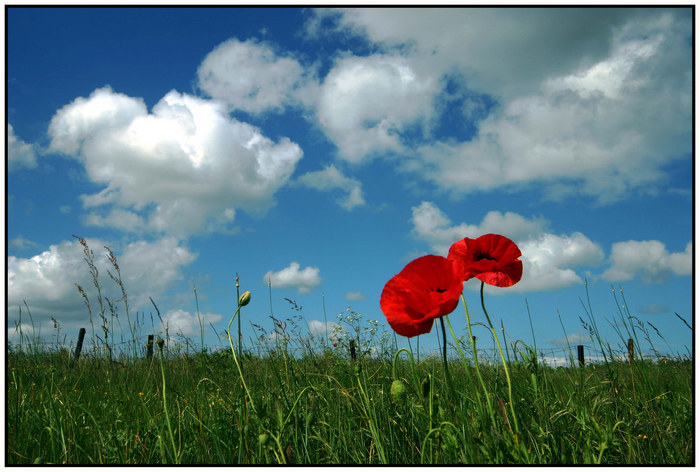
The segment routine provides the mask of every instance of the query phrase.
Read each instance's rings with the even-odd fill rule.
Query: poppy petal
[[[475,239],[465,238],[454,243],[449,250],[448,258],[452,259],[465,281],[471,278],[476,277],[486,283],[502,287],[512,286],[522,278],[522,261],[517,259],[523,254],[515,243],[506,237],[495,234],[487,234]]]
[[[434,319],[450,313],[456,308],[463,288],[462,280],[452,261],[440,256],[428,255],[416,259],[408,264],[405,268],[386,283],[381,296],[380,305],[391,327],[399,334],[409,337],[427,333],[431,330]]]

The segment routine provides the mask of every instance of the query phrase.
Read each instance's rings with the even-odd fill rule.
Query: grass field
[[[653,357],[640,352],[639,338],[652,342],[647,327],[629,313],[624,297],[613,322],[624,348],[629,336],[628,352],[621,352],[599,337],[593,310],[585,307],[589,321],[582,320],[600,349],[600,362],[580,366],[570,349],[568,366],[551,367],[538,358],[537,350],[519,340],[508,344],[506,331],[502,329],[503,347],[483,307],[499,356],[485,362],[470,336],[473,323],[464,304],[469,336],[456,337],[449,322],[450,315],[440,318],[444,342],[442,355],[418,356],[420,350],[398,349],[387,331],[379,332],[377,321],[363,322],[362,315],[349,309],[336,319],[344,327],[335,340],[315,338],[304,330],[300,306],[288,299],[295,314],[282,320],[271,313],[275,328],[271,334],[253,323],[261,336],[242,349],[244,343],[234,343],[237,319],[240,334],[240,312],[250,300],[250,292],[244,292],[226,330],[230,349],[208,350],[194,341],[165,333],[149,346],[138,345],[145,324],[143,314],[130,317],[126,290],[121,282],[117,261],[109,250],[114,272],[108,275],[120,287],[130,338],[120,348],[110,339],[119,306],[102,297],[92,252],[81,239],[98,296],[92,303],[81,287],[89,318],[89,342],[78,360],[61,339],[60,323],[54,321],[56,343],[46,346],[32,333],[23,333],[21,308],[17,342],[8,346],[6,361],[6,464],[13,464],[560,464],[694,465],[694,376],[692,356],[664,357],[652,347]],[[447,320],[452,341],[445,334],[443,318]]]
[[[39,350],[26,346],[11,346],[7,356],[7,464],[268,464],[289,463],[326,464],[694,464],[693,369],[689,359],[637,359],[632,363],[611,360],[582,367],[549,367],[522,356],[507,363],[512,389],[510,393],[503,365],[475,364],[470,356],[448,360],[449,378],[440,355],[426,358],[415,364],[406,349],[397,353],[388,348],[369,357],[359,349],[354,362],[345,349],[327,349],[292,357],[289,343],[281,342],[263,357],[244,353],[235,357],[230,349],[211,353],[191,353],[155,346],[152,358],[124,355],[115,360],[87,352],[75,363],[65,349]]]

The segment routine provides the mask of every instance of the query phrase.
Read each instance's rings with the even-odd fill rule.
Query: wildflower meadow
[[[380,332],[377,322],[349,309],[337,315],[345,335],[334,340],[304,334],[295,321],[302,309],[288,299],[293,315],[287,318],[271,311],[275,336],[250,321],[270,343],[243,346],[239,334],[249,300],[266,294],[252,293],[236,278],[236,295],[226,333],[227,349],[211,349],[166,333],[145,344],[141,343],[143,323],[138,314],[128,320],[130,343],[118,350],[111,337],[116,306],[100,298],[97,274],[98,300],[90,300],[81,286],[76,287],[85,298],[89,322],[85,347],[61,342],[57,334],[55,346],[43,346],[30,334],[19,333],[19,341],[8,346],[6,372],[6,465],[57,464],[200,464],[233,465],[288,464],[354,465],[508,464],[573,465],[694,465],[693,364],[691,357],[650,356],[638,347],[648,333],[623,306],[614,315],[621,339],[605,340],[597,336],[595,311],[588,306],[589,325],[602,357],[597,362],[583,362],[570,347],[566,365],[549,366],[525,337],[493,324],[483,286],[509,287],[519,282],[523,272],[520,249],[506,236],[488,234],[454,242],[447,257],[426,255],[413,260],[386,282],[379,304],[392,332]],[[442,341],[440,354],[421,355],[420,349],[397,348],[397,336],[415,340],[436,328]],[[493,358],[480,357],[471,328],[477,324],[487,327],[495,345]],[[462,284],[473,277],[482,282],[479,297],[465,297]],[[124,314],[129,317],[127,291],[120,279],[117,260],[110,251],[115,270],[111,278],[123,289]],[[455,332],[449,318],[466,316],[467,332]],[[89,271],[95,269],[88,246],[82,239]],[[20,309],[20,316],[32,318],[30,299]]]

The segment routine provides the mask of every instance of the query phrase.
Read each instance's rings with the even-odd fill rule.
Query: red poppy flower
[[[451,313],[456,307],[463,289],[463,282],[452,261],[440,256],[428,255],[416,259],[405,266],[403,270],[387,282],[383,290],[380,301],[380,306],[390,325],[398,334],[409,337],[430,332],[434,319]]]
[[[515,243],[504,236],[493,234],[487,234],[475,239],[465,238],[454,243],[449,250],[448,259],[455,261],[455,265],[462,274],[465,281],[473,277],[477,278],[488,284],[503,287],[512,286],[521,279],[523,270],[522,261],[518,260],[522,253]]]

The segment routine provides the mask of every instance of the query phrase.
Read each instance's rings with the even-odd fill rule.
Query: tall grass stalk
[[[198,303],[198,299],[196,285],[193,284],[193,290],[195,298],[196,311],[198,320],[200,327],[200,343],[201,341],[200,350],[203,355],[206,351],[204,341],[204,330],[201,316]]]
[[[484,288],[485,284],[482,280],[480,293],[482,307],[488,323],[493,337],[498,347],[498,351],[503,365],[507,383],[510,408],[513,418],[514,429],[518,436],[520,432],[516,414],[515,415],[514,403],[512,393],[512,385],[508,365],[505,359],[501,345],[485,305],[484,294]]]
[[[358,387],[361,394],[362,401],[371,435],[373,439],[379,458],[381,464],[388,464],[382,444],[382,441],[377,429],[377,427],[374,416],[372,405],[363,386],[361,377],[362,371],[360,364],[356,364],[354,369]]]
[[[168,430],[168,434],[170,441],[175,464],[179,464],[179,454],[176,446],[167,405],[166,396],[167,384],[166,386],[165,370],[163,356],[163,349],[164,341],[160,338],[157,343],[159,350],[159,354],[162,382],[162,393],[164,414],[165,416]]]
[[[109,330],[107,326],[107,320],[105,316],[105,309],[103,299],[101,286],[99,282],[99,271],[94,262],[94,252],[89,247],[85,239],[79,236],[73,235],[74,238],[78,239],[79,243],[83,247],[84,258],[89,270],[94,287],[95,286],[97,293],[97,299],[99,306],[99,314],[102,324],[102,330],[104,338],[102,342],[109,354],[109,358],[112,359],[112,348],[109,343]],[[94,338],[92,343],[96,345]]]
[[[108,271],[110,277],[119,287],[121,289],[122,297],[120,301],[123,301],[125,309],[125,313],[127,318],[127,322],[129,326],[129,330],[132,340],[132,344],[134,355],[134,359],[138,357],[138,349],[136,341],[136,337],[134,331],[135,329],[131,322],[129,309],[127,292],[121,278],[121,274],[117,259],[112,250],[108,246],[103,246],[107,252],[107,257],[112,266],[115,271],[116,275]]]
[[[587,304],[583,304],[583,300],[579,299],[587,315],[588,319],[590,323],[590,327],[589,332],[592,336],[597,342],[600,348],[603,355],[605,363],[607,367],[609,360],[605,350],[609,350],[609,345],[604,346],[593,312],[591,301],[590,299],[589,286],[587,279],[584,282],[585,287]]]
[[[241,317],[239,316],[237,321],[238,327],[237,325],[238,331],[238,352],[239,358],[242,354],[242,346],[241,323]],[[236,300],[240,300],[240,296],[239,289],[240,286],[238,273],[237,272],[235,276],[236,286]]]
[[[234,348],[231,336],[231,325],[236,317],[238,316],[242,307],[247,304],[250,297],[250,292],[245,292],[238,300],[238,306],[231,318],[227,330],[228,340],[239,375],[246,394],[254,413],[257,414],[257,412],[253,398],[250,393],[246,384],[238,358],[236,354],[236,349]],[[247,301],[243,298],[247,296]],[[245,397],[243,403],[246,404]]]
[[[558,309],[557,311],[557,316],[561,326],[564,333],[564,337],[566,341],[567,347],[567,351],[569,354],[570,364],[573,368],[575,366],[575,362],[574,357],[568,337],[568,335],[561,319],[561,315]]]
[[[454,395],[454,386],[450,375],[449,368],[447,360],[447,343],[445,326],[444,322],[443,317],[440,317],[440,324],[443,337],[443,350],[442,354],[444,368],[448,387],[451,394]]]
[[[483,390],[490,419],[495,426],[495,416],[488,389],[481,374],[478,359],[478,353],[474,336],[472,330],[472,324],[470,318],[469,312],[464,295],[462,293],[461,298],[465,311],[467,325],[470,343],[471,345],[476,376]],[[452,335],[458,347],[459,343],[448,319],[448,325]],[[466,361],[460,348],[459,350],[466,367]],[[477,393],[478,402],[481,403],[480,398]]]

